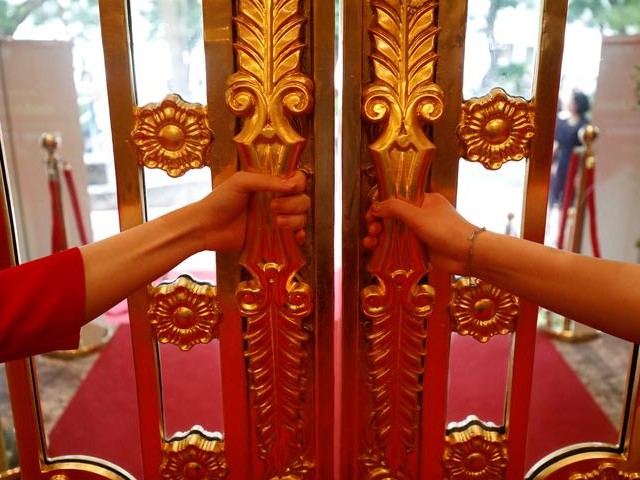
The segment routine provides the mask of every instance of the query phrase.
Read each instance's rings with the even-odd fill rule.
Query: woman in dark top
[[[567,179],[567,173],[571,155],[574,149],[582,144],[579,135],[580,129],[588,123],[587,114],[590,108],[590,103],[588,98],[582,91],[574,90],[568,103],[566,109],[569,114],[568,118],[559,118],[556,123],[554,149],[554,154],[551,172],[549,199],[549,207],[561,207],[563,200],[563,196]]]

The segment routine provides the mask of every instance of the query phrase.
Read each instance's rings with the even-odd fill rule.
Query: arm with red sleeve
[[[243,246],[246,223],[246,209],[250,194],[255,191],[268,191],[281,194],[271,200],[271,212],[278,227],[296,231],[296,237],[304,239],[303,229],[310,203],[309,197],[303,194],[306,183],[304,175],[300,171],[290,179],[282,179],[270,175],[242,172],[233,175],[206,197],[199,201],[100,241],[0,271],[0,362],[53,350],[77,348],[80,327],[110,308],[136,290],[151,282],[190,256],[202,250],[237,251]]]
[[[78,248],[69,250],[0,271],[0,362],[11,360],[54,350],[70,349],[78,347],[80,327],[85,323],[85,283],[82,257]]]

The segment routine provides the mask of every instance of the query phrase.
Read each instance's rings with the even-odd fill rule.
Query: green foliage
[[[85,26],[93,25],[97,26],[99,22],[98,9],[98,0],[27,0],[19,2],[15,0],[0,0],[0,37],[11,37],[22,23],[29,18],[37,25],[45,24],[54,19],[58,20],[67,25],[77,24]],[[80,32],[84,29],[80,28]]]
[[[568,15],[569,21],[580,21],[584,23],[588,26],[598,27],[603,33],[610,34],[632,34],[640,32],[640,0],[570,0]]]

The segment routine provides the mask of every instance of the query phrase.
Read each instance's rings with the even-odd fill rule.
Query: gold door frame
[[[640,471],[638,348],[634,347],[630,370],[628,399],[620,445],[615,448],[595,444],[567,447],[525,472],[525,444],[529,413],[537,306],[508,296],[507,326],[503,330],[465,332],[484,339],[498,333],[514,336],[504,426],[490,428],[479,418],[450,429],[446,423],[449,346],[452,327],[450,299],[465,294],[467,286],[430,267],[410,234],[395,224],[389,224],[410,256],[391,257],[363,250],[360,242],[366,231],[364,215],[374,195],[399,195],[417,202],[424,187],[456,201],[459,157],[481,161],[493,170],[509,159],[487,158],[465,147],[469,122],[481,121],[483,107],[503,101],[518,115],[519,131],[502,131],[513,117],[505,117],[497,129],[515,139],[510,158],[527,158],[523,237],[539,242],[543,241],[549,173],[567,6],[567,1],[544,0],[533,99],[525,100],[496,89],[477,99],[463,99],[462,81],[467,2],[426,0],[343,0],[343,79],[340,130],[336,133],[334,93],[335,5],[325,0],[202,0],[207,83],[207,106],[192,104],[171,94],[152,105],[137,106],[133,74],[128,0],[99,0],[117,178],[118,205],[122,230],[145,222],[142,168],[161,167],[174,176],[193,166],[210,166],[214,186],[240,168],[262,169],[285,176],[298,167],[310,172],[309,191],[313,201],[307,246],[288,257],[278,250],[259,257],[250,240],[244,255],[217,255],[217,287],[178,279],[179,286],[196,290],[216,305],[214,326],[206,339],[159,337],[152,320],[154,296],[170,294],[175,285],[143,288],[129,297],[145,478],[182,478],[183,452],[196,450],[205,460],[201,466],[214,478],[240,480],[366,479],[477,478],[594,480],[600,478],[635,479]],[[172,341],[182,348],[214,337],[220,340],[225,433],[214,439],[195,427],[180,438],[164,438],[157,341]],[[6,364],[24,479],[127,479],[131,475],[99,459],[77,458],[47,459],[34,371],[30,359]],[[198,138],[206,144],[196,157],[173,165],[148,156],[138,132],[150,111],[182,109],[199,120]],[[283,398],[259,394],[270,389],[257,380],[255,351],[276,348],[272,344],[254,341],[253,328],[278,329],[284,321],[294,329],[281,334],[292,343],[297,364],[294,373],[281,363],[274,366],[274,380],[293,374],[300,394],[295,397],[296,426],[282,416],[272,421],[266,412]],[[372,325],[384,334],[401,325],[410,331],[409,380],[402,380],[399,397],[384,405],[372,392],[380,378],[370,368],[380,357]],[[342,267],[339,291],[334,280],[335,136],[342,138],[341,163]],[[459,453],[471,438],[491,453],[484,475],[459,466]],[[254,316],[255,296],[267,296],[273,287],[290,300],[285,305],[269,299],[277,316]],[[417,74],[400,69],[396,79],[383,71],[391,43],[405,63],[425,67]],[[273,35],[264,34],[271,28],[289,32],[281,54],[291,61],[276,65],[276,55],[242,56],[255,46],[258,54],[277,51]],[[415,309],[403,310],[384,296],[398,277],[397,291],[411,296]],[[398,159],[417,168],[407,183],[392,181]],[[386,407],[412,413],[399,424],[384,424],[380,412]],[[265,198],[257,197],[249,229],[262,221],[255,213]],[[9,265],[16,261],[10,248],[0,258]],[[376,308],[381,305],[395,313],[380,317]],[[292,305],[304,312],[296,315],[281,312]],[[333,296],[340,296],[341,311],[335,311]],[[261,42],[253,44],[262,21]],[[388,427],[394,441],[384,439]],[[268,317],[267,328],[257,324]]]

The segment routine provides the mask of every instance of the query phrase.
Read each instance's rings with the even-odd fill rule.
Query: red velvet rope
[[[68,165],[65,165],[64,170],[64,174],[66,182],[70,195],[74,214],[79,234],[80,240],[82,245],[86,245],[88,241],[84,224],[81,213],[79,201],[71,169]]]
[[[565,184],[563,200],[560,219],[560,227],[557,244],[559,249],[563,249],[564,245],[564,237],[567,218],[569,208],[573,200],[574,193],[575,177],[580,156],[574,152],[571,156]],[[601,258],[599,242],[597,231],[595,195],[595,185],[594,181],[595,175],[595,166],[593,165],[589,168],[586,167],[586,190],[585,195],[589,214],[590,232],[593,254],[597,258]]]
[[[578,156],[574,151],[570,158],[567,175],[564,188],[564,192],[560,220],[560,226],[558,240],[557,244],[559,249],[563,249],[564,245],[564,237],[568,211],[573,199],[575,177],[577,169],[578,160]]]
[[[596,214],[595,191],[595,185],[594,181],[595,175],[595,165],[591,165],[586,171],[587,177],[587,198],[589,211],[590,227],[593,255],[599,259],[601,256],[599,242],[597,231]]]
[[[67,248],[65,232],[64,231],[64,220],[61,216],[62,211],[59,181],[52,178],[50,178],[48,182],[51,202],[52,222],[51,253],[59,252]]]

